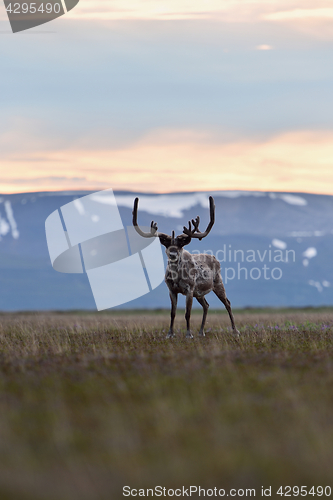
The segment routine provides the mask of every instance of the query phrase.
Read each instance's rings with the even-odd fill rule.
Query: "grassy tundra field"
[[[279,486],[333,486],[333,309],[309,309],[305,310],[269,310],[235,311],[235,317],[241,336],[236,339],[230,332],[229,319],[224,312],[209,312],[205,339],[197,336],[202,313],[192,313],[194,340],[185,339],[185,323],[182,310],[177,315],[175,339],[166,340],[169,318],[168,312],[0,314],[0,499],[68,500],[121,499],[123,486],[134,488],[153,488],[159,485],[168,489],[194,485],[206,488],[256,488],[256,496],[261,496],[261,487],[272,487],[272,498],[283,498],[275,493]]]

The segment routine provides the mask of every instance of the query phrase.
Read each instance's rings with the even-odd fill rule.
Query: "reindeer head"
[[[198,216],[188,223],[188,228],[184,226],[183,233],[175,237],[175,233],[173,230],[171,236],[158,232],[157,224],[152,220],[151,225],[150,232],[145,232],[140,229],[137,222],[137,215],[139,198],[136,198],[134,202],[133,215],[133,225],[137,232],[143,237],[147,238],[154,237],[158,237],[162,245],[166,247],[166,251],[168,258],[171,262],[177,262],[184,246],[188,245],[191,241],[192,238],[197,238],[200,240],[208,235],[215,222],[215,205],[213,197],[209,196],[210,208],[210,221],[205,232],[200,232],[199,229],[200,217]]]

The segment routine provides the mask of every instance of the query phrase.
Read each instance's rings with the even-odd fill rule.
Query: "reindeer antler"
[[[150,233],[142,231],[138,225],[137,220],[137,215],[139,198],[137,197],[134,202],[134,206],[132,214],[133,214],[133,225],[136,230],[141,236],[146,238],[159,236],[159,234],[157,231],[158,227],[156,222],[152,221],[151,224]]]
[[[199,229],[200,218],[198,215],[195,220],[193,219],[192,218],[193,229],[192,231],[191,221],[189,221],[189,226],[187,229],[184,225],[183,231],[184,233],[192,238],[197,238],[200,240],[208,235],[212,228],[214,224],[215,220],[215,205],[214,200],[212,196],[209,197],[210,207],[210,221],[207,227],[205,232],[200,232]]]

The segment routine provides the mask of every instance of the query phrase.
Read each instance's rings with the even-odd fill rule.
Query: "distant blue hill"
[[[153,218],[157,222],[159,230],[170,234],[173,229],[180,234],[187,221],[200,214],[201,221],[200,228],[204,229],[209,219],[208,196],[213,194],[216,205],[216,222],[210,235],[202,241],[195,240],[187,247],[190,251],[211,252],[219,258],[228,296],[234,307],[261,306],[316,306],[333,304],[333,196],[292,193],[233,192],[219,191],[214,193],[150,194],[115,192],[123,224],[130,225],[134,196],[140,196],[139,213],[139,224],[148,226]],[[51,266],[45,236],[45,219],[55,210],[76,198],[86,195],[91,192],[47,192],[6,195],[0,195],[0,311],[35,310],[95,309],[95,304],[86,275],[56,273]],[[169,299],[167,287],[163,282],[156,290],[121,307],[130,308],[169,308]],[[212,307],[224,307],[211,293],[207,298]]]

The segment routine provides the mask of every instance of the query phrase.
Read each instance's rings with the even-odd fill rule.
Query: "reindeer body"
[[[179,252],[177,261],[171,261],[169,256],[170,254],[167,248],[168,262],[165,277],[165,282],[169,289],[172,307],[171,314],[171,322],[168,337],[172,337],[174,333],[173,328],[177,305],[178,294],[186,295],[186,312],[185,316],[187,324],[187,337],[192,337],[190,326],[190,318],[193,300],[195,297],[203,308],[203,317],[199,335],[205,336],[204,327],[208,311],[209,305],[204,296],[213,291],[223,303],[228,311],[234,333],[237,333],[229,300],[227,299],[225,290],[220,272],[220,264],[214,256],[205,254],[193,255],[182,248]]]
[[[217,267],[220,268],[219,263],[214,256],[201,254],[197,255],[193,255],[184,249],[183,248],[179,254],[179,258],[177,262],[168,261],[165,277],[165,281],[170,291],[186,295],[191,291],[196,299],[204,296],[214,289],[214,280],[216,276]]]
[[[211,220],[205,232],[201,233],[198,228],[200,220],[199,217],[192,221],[194,229],[191,226],[191,222],[189,222],[189,228],[184,227],[184,233],[176,237],[173,230],[172,236],[157,232],[157,225],[153,221],[151,224],[151,233],[144,233],[139,227],[137,223],[137,216],[138,198],[135,199],[133,214],[133,224],[138,233],[144,237],[159,237],[161,244],[166,247],[166,253],[168,257],[168,263],[165,275],[165,281],[169,289],[171,304],[171,322],[168,337],[172,337],[174,334],[173,327],[176,314],[178,294],[186,295],[186,310],[185,317],[187,324],[187,337],[193,337],[190,328],[190,320],[193,298],[196,298],[203,308],[203,316],[199,334],[204,336],[204,327],[208,311],[209,305],[204,296],[213,291],[226,307],[229,315],[232,327],[234,333],[239,334],[236,328],[229,300],[227,299],[225,290],[220,272],[220,264],[214,256],[205,254],[193,255],[182,248],[190,242],[192,238],[197,238],[202,239],[209,233],[214,223],[215,211],[214,199],[210,196],[210,208]]]

